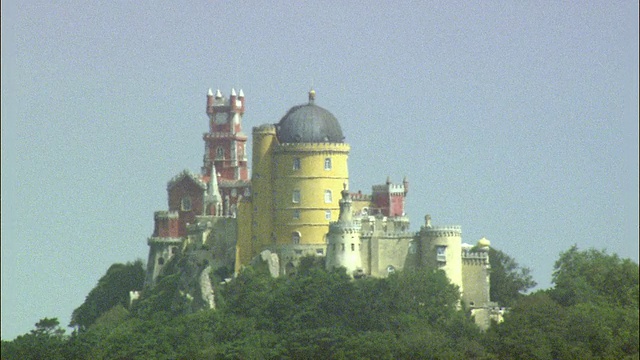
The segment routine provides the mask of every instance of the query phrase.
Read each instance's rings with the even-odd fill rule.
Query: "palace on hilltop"
[[[397,270],[425,267],[444,270],[451,282],[459,287],[463,302],[473,313],[480,327],[488,327],[490,319],[499,317],[499,312],[489,296],[489,241],[483,238],[473,245],[462,243],[461,226],[433,226],[429,214],[418,232],[410,231],[405,205],[410,183],[405,177],[401,183],[393,183],[388,177],[383,184],[373,185],[369,194],[349,191],[348,157],[350,149],[337,119],[327,110],[317,105],[315,91],[311,90],[306,103],[292,107],[277,123],[259,125],[252,129],[252,165],[250,174],[246,149],[248,137],[242,130],[242,120],[245,109],[244,92],[232,90],[228,99],[218,89],[214,94],[210,89],[205,100],[209,129],[203,136],[205,147],[202,169],[198,174],[185,170],[167,182],[168,210],[154,212],[154,232],[148,240],[149,254],[145,287],[153,287],[165,269],[178,254],[192,264],[189,271],[200,285],[210,271],[231,274],[259,259],[267,261],[272,275],[279,276],[294,273],[301,258],[309,255],[323,257],[327,268],[342,267],[355,279],[368,276],[385,277]],[[212,294],[203,301],[213,307]]]

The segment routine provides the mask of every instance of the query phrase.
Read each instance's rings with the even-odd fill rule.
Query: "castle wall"
[[[462,252],[462,281],[464,291],[462,295],[463,302],[470,308],[487,306],[490,300],[489,263],[488,253],[484,252]]]
[[[241,220],[242,228],[238,242],[242,248],[238,250],[241,264],[246,264],[264,248],[267,248],[275,243],[273,204],[274,193],[272,180],[273,176],[273,149],[277,144],[276,131],[274,125],[264,125],[253,128],[253,169],[251,197],[251,202],[241,205],[245,207],[242,211],[252,214],[251,219]],[[247,220],[249,227],[247,228]]]

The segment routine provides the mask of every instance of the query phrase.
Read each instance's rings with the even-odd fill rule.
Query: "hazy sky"
[[[206,131],[205,98],[209,87],[228,95],[232,87],[245,92],[247,108],[243,123],[246,134],[256,125],[278,122],[291,106],[306,102],[312,84],[317,93],[316,103],[335,114],[352,149],[349,157],[350,189],[368,191],[388,177],[399,183],[406,174],[410,183],[406,210],[416,231],[428,212],[436,225],[461,224],[464,242],[473,243],[482,237],[532,270],[540,289],[550,287],[553,265],[560,252],[575,244],[582,249],[593,247],[638,260],[638,1],[507,1],[451,2],[311,1],[173,2],[2,1],[2,234],[1,338],[8,339],[31,330],[41,317],[58,317],[64,325],[111,264],[147,258],[147,240],[153,229],[153,211],[167,209],[166,183],[184,168],[199,172],[204,148],[202,133]]]

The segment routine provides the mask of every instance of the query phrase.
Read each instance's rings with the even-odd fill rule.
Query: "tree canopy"
[[[114,264],[109,268],[104,276],[100,278],[95,288],[90,291],[83,304],[74,310],[72,314],[69,326],[76,326],[81,330],[85,330],[91,325],[103,314],[116,305],[128,306],[129,300],[129,292],[133,290],[141,290],[144,284],[145,272],[141,259],[132,263],[130,262],[124,264],[118,263]]]
[[[399,271],[386,278],[351,279],[343,269],[326,270],[319,258],[304,258],[295,274],[273,278],[263,266],[247,267],[230,283],[214,284],[218,309],[188,312],[188,299],[181,294],[176,274],[168,274],[159,279],[158,285],[130,307],[114,294],[104,294],[111,302],[102,303],[100,314],[81,331],[66,335],[56,319],[43,318],[31,332],[10,341],[2,341],[2,359],[283,359],[302,358],[325,359],[596,359],[639,359],[638,264],[595,250],[581,251],[574,247],[560,254],[553,277],[555,287],[528,294],[513,280],[510,289],[512,305],[501,323],[494,323],[486,333],[480,331],[459,301],[459,291],[440,270]],[[135,273],[136,264],[116,264],[104,276],[83,305],[98,302],[94,297],[122,277],[114,275]],[[503,273],[528,277],[513,260],[502,253]]]

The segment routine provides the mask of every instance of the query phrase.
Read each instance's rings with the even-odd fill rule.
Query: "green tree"
[[[19,336],[12,341],[2,341],[1,354],[1,358],[8,360],[17,359],[21,360],[38,359],[66,359],[64,348],[66,341],[65,330],[59,327],[59,322],[57,318],[44,318],[35,324],[35,329],[24,335]]]
[[[144,283],[145,273],[141,259],[134,262],[125,264],[116,263],[112,265],[107,272],[98,282],[95,288],[90,291],[82,305],[74,310],[72,314],[69,326],[77,327],[79,330],[84,331],[102,315],[114,306],[119,305],[128,306],[129,302],[129,292],[132,290],[138,290],[142,289]]]
[[[490,248],[489,253],[489,258],[491,263],[490,278],[491,283],[490,292],[490,299],[506,307],[512,306],[526,292],[538,284],[533,280],[530,269],[526,267],[522,267],[512,258],[503,252],[494,248]]]
[[[621,259],[615,254],[610,255],[603,251],[592,249],[581,251],[574,245],[568,251],[561,253],[555,264],[552,280],[555,285],[552,295],[557,301],[564,305],[573,305],[586,302],[592,302],[614,304],[625,307],[629,306],[637,309],[639,298],[639,271],[638,264],[633,262],[629,259]]]

